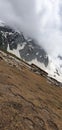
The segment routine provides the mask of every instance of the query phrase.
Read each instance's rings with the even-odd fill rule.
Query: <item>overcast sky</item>
[[[43,46],[50,55],[55,55],[62,54],[62,0],[0,0],[0,20],[4,21],[4,22],[13,27],[17,29],[19,29],[19,31],[22,31],[29,36],[34,37],[32,38],[36,38],[41,46]]]

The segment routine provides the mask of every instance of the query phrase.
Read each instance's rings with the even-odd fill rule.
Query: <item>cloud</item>
[[[36,39],[40,45],[44,47],[48,53],[48,54],[52,55],[56,55],[56,57],[59,53],[60,54],[62,55],[62,12],[61,14],[62,10],[62,4],[61,0],[55,0],[57,1],[53,0],[0,0],[0,19],[12,27],[15,27],[13,28],[20,30],[18,31],[23,31],[26,35],[30,36]]]

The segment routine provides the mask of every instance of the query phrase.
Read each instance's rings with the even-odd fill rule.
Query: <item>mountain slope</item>
[[[29,65],[13,56],[8,53],[3,53],[5,52],[0,51],[0,130],[8,130],[6,129],[13,130],[62,130],[62,88],[56,86],[47,80],[48,79],[44,77],[34,73],[32,69]]]
[[[36,40],[35,40],[31,38],[26,37],[23,33],[17,32],[4,24],[0,26],[0,48],[14,54],[28,63],[31,64],[33,63],[48,73],[50,77],[51,77],[59,81],[60,82],[62,82],[62,59],[60,55],[57,57],[52,57],[49,55],[47,53],[42,47],[40,47]]]

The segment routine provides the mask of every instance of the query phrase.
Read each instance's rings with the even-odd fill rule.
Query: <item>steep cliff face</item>
[[[0,51],[0,130],[39,130],[62,130],[62,88],[56,86],[45,77],[35,73],[34,72],[31,66],[20,60],[15,57],[14,57],[8,53],[3,53],[5,52]]]

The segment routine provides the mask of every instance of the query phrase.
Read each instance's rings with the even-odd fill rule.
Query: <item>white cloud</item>
[[[62,54],[62,29],[61,31],[62,23],[62,15],[61,11],[62,4],[61,0],[0,0],[0,19],[5,22],[9,25],[24,32],[25,33],[30,36],[37,39],[40,45],[43,46],[50,55],[58,55],[59,53]]]

